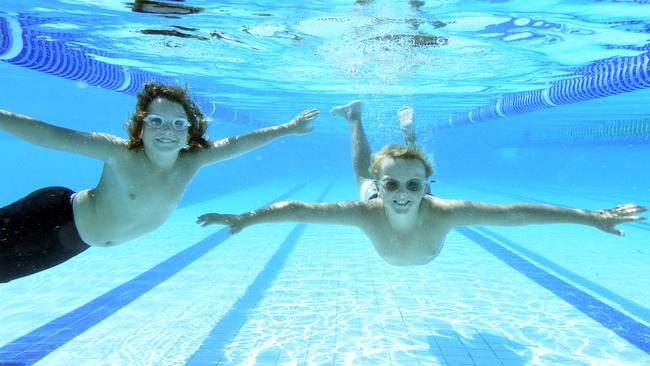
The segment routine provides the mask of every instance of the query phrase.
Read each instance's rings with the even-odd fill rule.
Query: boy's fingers
[[[604,230],[605,232],[619,236],[622,236],[623,234],[623,232],[621,230],[613,228],[605,228]]]
[[[639,213],[646,212],[647,208],[643,206],[631,203],[620,205],[614,208],[623,211],[627,213]]]

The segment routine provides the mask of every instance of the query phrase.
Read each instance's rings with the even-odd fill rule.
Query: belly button
[[[134,200],[136,199],[136,195],[132,193],[131,193],[128,195],[130,199]]]

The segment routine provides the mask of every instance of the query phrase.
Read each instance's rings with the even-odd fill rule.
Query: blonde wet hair
[[[372,175],[376,177],[379,177],[381,173],[381,165],[386,158],[413,160],[418,160],[424,165],[426,177],[430,177],[434,172],[434,170],[431,162],[425,153],[419,148],[415,146],[406,146],[394,144],[390,144],[385,146],[379,151],[373,155],[371,165],[369,170]]]

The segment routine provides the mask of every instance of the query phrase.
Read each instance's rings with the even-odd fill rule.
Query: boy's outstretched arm
[[[75,153],[106,161],[114,157],[117,153],[125,151],[126,142],[118,137],[108,134],[89,132],[83,132],[69,129],[49,124],[32,118],[7,111],[0,110],[0,131],[3,131],[32,144],[48,148]]]
[[[647,218],[635,215],[648,211],[645,207],[630,203],[617,206],[613,208],[595,211],[546,205],[527,204],[495,205],[464,201],[450,201],[448,205],[452,226],[479,225],[495,225],[508,226],[536,224],[569,223],[587,225],[595,227],[606,232],[621,236],[625,233],[615,226],[624,223],[644,220]]]
[[[279,202],[263,208],[237,215],[233,214],[207,213],[198,217],[197,222],[203,226],[218,224],[230,226],[231,233],[236,233],[249,226],[262,223],[283,222],[299,222],[323,224],[334,224],[360,226],[365,219],[365,213],[368,209],[367,203],[359,201],[349,201],[337,203],[308,203],[296,201]]]
[[[305,134],[313,131],[310,126],[311,122],[319,116],[319,111],[315,109],[310,109],[302,112],[291,121],[281,125],[263,128],[244,135],[227,138],[218,141],[212,142],[210,148],[198,151],[202,164],[209,164],[234,157],[262,146],[277,138],[292,134]]]

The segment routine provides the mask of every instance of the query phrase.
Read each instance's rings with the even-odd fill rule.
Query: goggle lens
[[[161,116],[153,114],[145,116],[144,120],[150,127],[155,128],[160,128],[164,125],[165,121]],[[176,118],[170,122],[174,130],[181,131],[185,130],[191,126],[191,123],[185,118]]]
[[[390,179],[392,180],[386,180],[382,181],[384,190],[388,192],[392,192],[398,190],[401,184],[398,181]],[[413,179],[406,182],[405,185],[406,189],[413,192],[419,192],[422,188],[422,181],[415,179]]]

